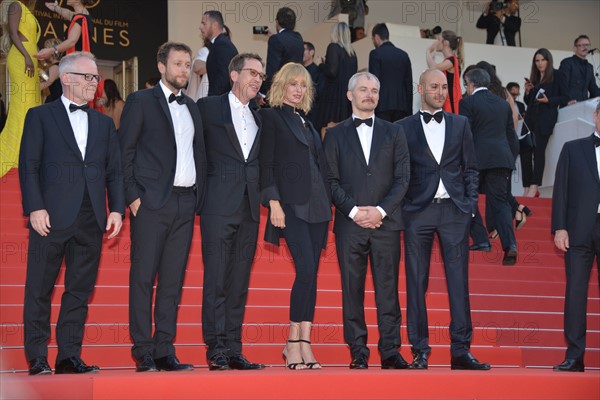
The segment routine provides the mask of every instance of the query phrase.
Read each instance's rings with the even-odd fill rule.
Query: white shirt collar
[[[443,109],[441,108],[436,110],[432,112],[431,112],[427,110],[420,109],[420,112],[423,113],[427,113],[432,115],[438,112],[443,111]]]
[[[353,120],[357,118],[364,119],[373,119],[374,122],[375,115],[374,113],[370,116],[366,118],[361,118],[356,115],[353,112],[352,117]]]
[[[233,108],[234,109],[238,110],[239,109],[249,105],[249,103],[245,104],[242,103],[232,91],[230,91],[228,95],[228,98],[230,103]]]
[[[479,87],[477,88],[470,94],[473,95],[479,91],[488,90],[488,88],[484,87]]]
[[[170,96],[173,92],[164,85],[161,78],[161,81],[160,79],[159,84],[164,94],[168,104],[169,101],[169,98]],[[175,95],[178,96],[182,94],[181,90],[179,90],[179,92]]]
[[[61,95],[61,100],[67,111],[71,111],[69,109],[70,104],[74,104],[78,106],[80,106],[85,104],[87,103],[78,104],[73,101],[70,100],[63,95],[65,94]]]

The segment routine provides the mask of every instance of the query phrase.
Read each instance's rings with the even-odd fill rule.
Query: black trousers
[[[61,306],[56,331],[58,349],[57,362],[75,356],[80,356],[84,330],[84,325],[87,315],[89,298],[93,292],[96,280],[101,251],[103,233],[99,226],[86,190],[80,211],[73,225],[63,230],[50,229],[48,236],[43,237],[30,227],[24,306],[24,344],[27,360],[39,357],[48,357],[47,342],[50,336],[51,295],[64,258],[65,264],[65,288],[61,301]]]
[[[284,205],[286,228],[282,232],[291,255],[293,259],[296,272],[296,276],[292,287],[290,299],[290,321],[296,322],[313,321],[316,303],[317,287],[317,275],[322,248],[327,234],[328,222],[314,223],[309,223],[297,217],[290,206]]]
[[[512,222],[514,214],[512,205],[510,201],[510,180],[513,172],[507,168],[482,169],[479,174],[480,184],[480,192],[486,195],[486,226],[497,229],[503,249],[516,249],[516,238]],[[475,243],[482,243],[488,241],[486,230],[483,226],[483,222],[482,217],[478,209],[471,225],[471,236],[481,241],[475,241]]]
[[[600,284],[600,269],[598,262],[600,255],[600,215],[598,213],[592,235],[585,244],[575,246],[571,245],[565,255],[566,277],[566,286],[564,316],[564,333],[567,344],[566,358],[574,359],[583,362],[586,344],[586,320],[588,293],[588,286],[592,267],[595,258],[599,274],[599,286]]]
[[[244,317],[251,269],[256,249],[259,224],[252,217],[248,198],[244,197],[239,209],[231,216],[201,215],[200,223],[202,238],[202,248],[204,271],[202,314],[202,326],[204,340],[208,348],[206,357],[210,358],[220,353],[231,355],[241,354],[242,344],[242,325]]]
[[[129,307],[130,332],[133,343],[132,354],[137,360],[149,352],[155,359],[175,354],[174,341],[176,335],[178,306],[180,302],[183,283],[192,238],[195,213],[196,195],[192,189],[180,190],[174,188],[169,200],[162,208],[155,210],[147,209],[142,202],[136,216],[131,218],[131,257]],[[153,286],[158,276],[154,308],[154,319],[155,329],[152,335],[152,304]]]
[[[412,114],[401,110],[387,110],[385,111],[376,111],[376,115],[377,117],[387,121],[392,122],[398,121],[402,119],[411,115]]]
[[[535,149],[520,153],[522,170],[522,181],[523,187],[528,187],[531,185],[541,185],[545,166],[545,152],[550,136],[544,136],[537,134],[535,137]]]
[[[440,244],[446,277],[451,317],[450,329],[451,345],[451,355],[460,356],[469,351],[472,333],[468,283],[468,234],[472,215],[463,212],[455,206],[453,201],[440,204],[432,204],[420,212],[410,213],[404,211],[403,215],[406,226],[404,239],[405,246],[407,300],[407,329],[413,352],[430,353],[426,297],[428,286],[431,254],[434,234],[437,233]]]
[[[368,333],[364,312],[364,302],[365,284],[368,262],[370,262],[375,292],[378,326],[380,337],[378,344],[378,348],[382,360],[396,355],[401,344],[400,330],[401,320],[401,313],[398,294],[398,280],[400,256],[400,231],[389,231],[378,229],[363,229],[348,221],[346,226],[341,229],[336,229],[336,246],[342,281],[344,337],[353,357],[362,356],[368,357],[370,352],[367,346]]]

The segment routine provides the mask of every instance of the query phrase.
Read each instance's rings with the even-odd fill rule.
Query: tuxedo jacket
[[[388,41],[370,52],[369,59],[369,71],[379,78],[380,84],[380,96],[377,111],[400,110],[412,115],[413,95],[412,66],[408,54],[404,51],[398,48]]]
[[[566,142],[563,146],[556,169],[553,192],[552,211],[552,232],[562,229],[568,230],[570,246],[577,246],[587,243],[591,239],[600,200],[600,186],[594,141],[592,136]]]
[[[266,68],[267,81],[264,82],[260,92],[267,94],[273,77],[281,68],[285,64],[292,62],[303,64],[303,56],[304,50],[303,39],[300,33],[293,30],[284,29],[283,31],[269,37],[268,42]]]
[[[459,104],[460,114],[468,118],[473,138],[478,168],[480,170],[494,168],[503,168],[514,169],[516,157],[519,153],[519,144],[514,127],[514,123],[511,108],[508,102],[488,90],[480,90],[474,94],[462,98]]]
[[[561,71],[553,69],[553,81],[540,85],[539,82],[532,82],[535,86],[529,93],[524,96],[524,100],[527,104],[527,113],[525,121],[532,131],[536,134],[543,136],[551,136],[558,117],[558,108],[565,105],[568,101],[567,88],[565,79]],[[549,102],[545,104],[537,102],[535,99],[540,88],[544,89]]]
[[[238,50],[228,37],[223,34],[221,34],[215,38],[214,42],[210,48],[209,54],[206,61],[206,68],[209,81],[208,96],[213,96],[228,93],[231,88],[230,79],[228,69],[229,64],[232,58],[238,54]]]
[[[159,209],[165,205],[171,194],[174,182],[177,157],[177,150],[173,123],[168,104],[161,86],[157,84],[154,88],[137,91],[128,96],[123,110],[119,132],[123,164],[126,202],[128,206],[139,197],[146,208],[154,210]],[[196,171],[197,211],[201,205],[204,197],[206,177],[206,157],[201,118],[198,108],[191,98],[185,95],[185,103],[190,113],[194,126],[193,152]]]
[[[441,179],[454,204],[463,212],[475,214],[477,210],[478,190],[478,178],[477,163],[472,136],[468,121],[465,117],[445,112],[444,116],[446,125],[444,146],[440,164],[436,161],[429,147],[422,126],[419,112],[396,123],[404,128],[410,155],[410,183],[403,204],[403,210],[409,212],[418,212],[426,208],[431,204],[436,193]]]
[[[476,24],[477,28],[484,29],[487,31],[486,44],[494,44],[494,40],[500,29],[501,21],[492,13],[488,13],[487,15],[481,14]],[[516,16],[506,16],[504,23],[504,30],[505,44],[509,46],[516,46],[515,35],[519,31],[521,24],[521,18]]]
[[[559,70],[560,70],[566,82],[568,100],[584,101],[586,99],[600,96],[600,90],[597,85],[592,65],[585,59],[581,59],[576,55],[562,60]]]
[[[85,157],[82,157],[66,110],[60,98],[53,102],[30,109],[26,116],[19,157],[19,173],[24,214],[28,216],[31,212],[44,209],[48,212],[52,229],[66,229],[74,223],[81,207],[85,190],[87,190],[100,230],[105,231],[107,217],[106,212],[107,199],[109,212],[125,213],[125,203],[120,148],[112,119],[95,110],[88,110],[88,134]]]
[[[383,220],[380,229],[387,230],[402,230],[403,226],[400,206],[408,187],[410,172],[410,163],[409,152],[403,128],[375,117],[374,121],[372,141],[368,164],[367,164],[354,122],[349,118],[328,130],[324,142],[325,151],[329,167],[329,181],[332,193],[332,200],[336,207],[336,216],[333,230],[347,229],[355,223],[348,217],[354,206],[379,206],[388,214]]]
[[[238,210],[247,190],[253,219],[258,222],[260,214],[259,179],[259,155],[261,131],[261,120],[257,112],[251,110],[255,121],[259,128],[247,160],[245,159],[233,124],[228,94],[203,98],[197,102],[202,118],[204,139],[206,147],[207,163],[207,188],[204,203],[201,210],[201,214],[210,214],[224,216],[230,216]]]

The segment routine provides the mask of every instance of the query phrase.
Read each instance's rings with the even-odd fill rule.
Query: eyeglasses
[[[589,43],[585,43],[581,44],[577,44],[576,47],[580,47],[582,48],[589,47],[592,45]]]
[[[262,81],[266,80],[266,74],[260,72],[250,68],[243,68],[239,71],[243,71],[245,70],[249,71],[251,76],[254,78],[259,77]]]
[[[102,79],[103,79],[101,75],[92,74],[88,73],[70,72],[66,72],[69,74],[83,76],[86,81],[91,81],[95,79],[98,83],[102,81]]]

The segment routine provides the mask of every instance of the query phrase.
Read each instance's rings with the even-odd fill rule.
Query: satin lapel
[[[364,154],[360,141],[357,130],[351,117],[344,122],[343,122],[346,133],[347,133],[346,137],[348,145],[350,146],[355,153],[357,157],[361,162],[364,167],[367,167],[367,163]]]
[[[374,160],[380,149],[384,141],[385,131],[386,129],[383,123],[377,118],[374,118],[374,124],[372,134],[372,138],[369,161]]]
[[[86,148],[86,152],[84,160],[87,159],[88,154],[92,154],[93,148],[97,140],[98,136],[98,114],[90,110],[88,113],[88,132]]]
[[[173,139],[175,138],[174,127],[173,121],[171,116],[168,104],[161,86],[158,83],[154,88],[154,94],[158,101],[160,105],[162,110],[169,122],[170,126],[170,132]]]
[[[241,160],[245,160],[242,149],[233,124],[228,94],[221,95],[221,102],[222,118],[225,129],[230,140],[238,156]]]
[[[259,147],[261,131],[262,122],[258,114],[255,110],[251,109],[252,114],[255,122],[258,127],[257,133],[249,154],[249,159],[257,157],[255,153],[259,151]]]
[[[440,165],[446,157],[447,156],[447,152],[451,144],[452,143],[450,143],[453,138],[452,132],[453,126],[453,118],[451,118],[449,113],[444,112],[444,117],[446,126],[445,127],[445,135],[444,146],[443,150]]]
[[[202,132],[196,132],[197,128],[200,123],[199,117],[199,113],[193,112],[193,108],[197,108],[195,109],[198,110],[198,106],[190,99],[186,98],[186,105],[190,113],[194,126],[194,137],[195,137],[204,133]]]
[[[421,148],[425,149],[425,153],[430,156],[432,160],[437,163],[437,162],[429,146],[422,126],[420,114],[416,114],[414,120],[413,118],[414,129],[417,133],[417,137]]]
[[[52,113],[52,115],[56,122],[58,126],[60,132],[65,140],[74,152],[78,155],[79,159],[83,161],[80,150],[77,144],[73,130],[66,110],[60,98],[52,103],[52,104],[56,111]]]
[[[593,140],[590,135],[586,140],[581,142],[583,152],[585,156],[586,162],[588,166],[591,170],[592,174],[595,178],[596,183],[600,183],[600,178],[598,174],[598,168],[597,164],[595,148]]]
[[[279,113],[284,121],[288,126],[291,130],[296,138],[302,143],[308,147],[308,144],[305,136],[300,127],[294,119],[298,117],[292,113],[282,110]]]

